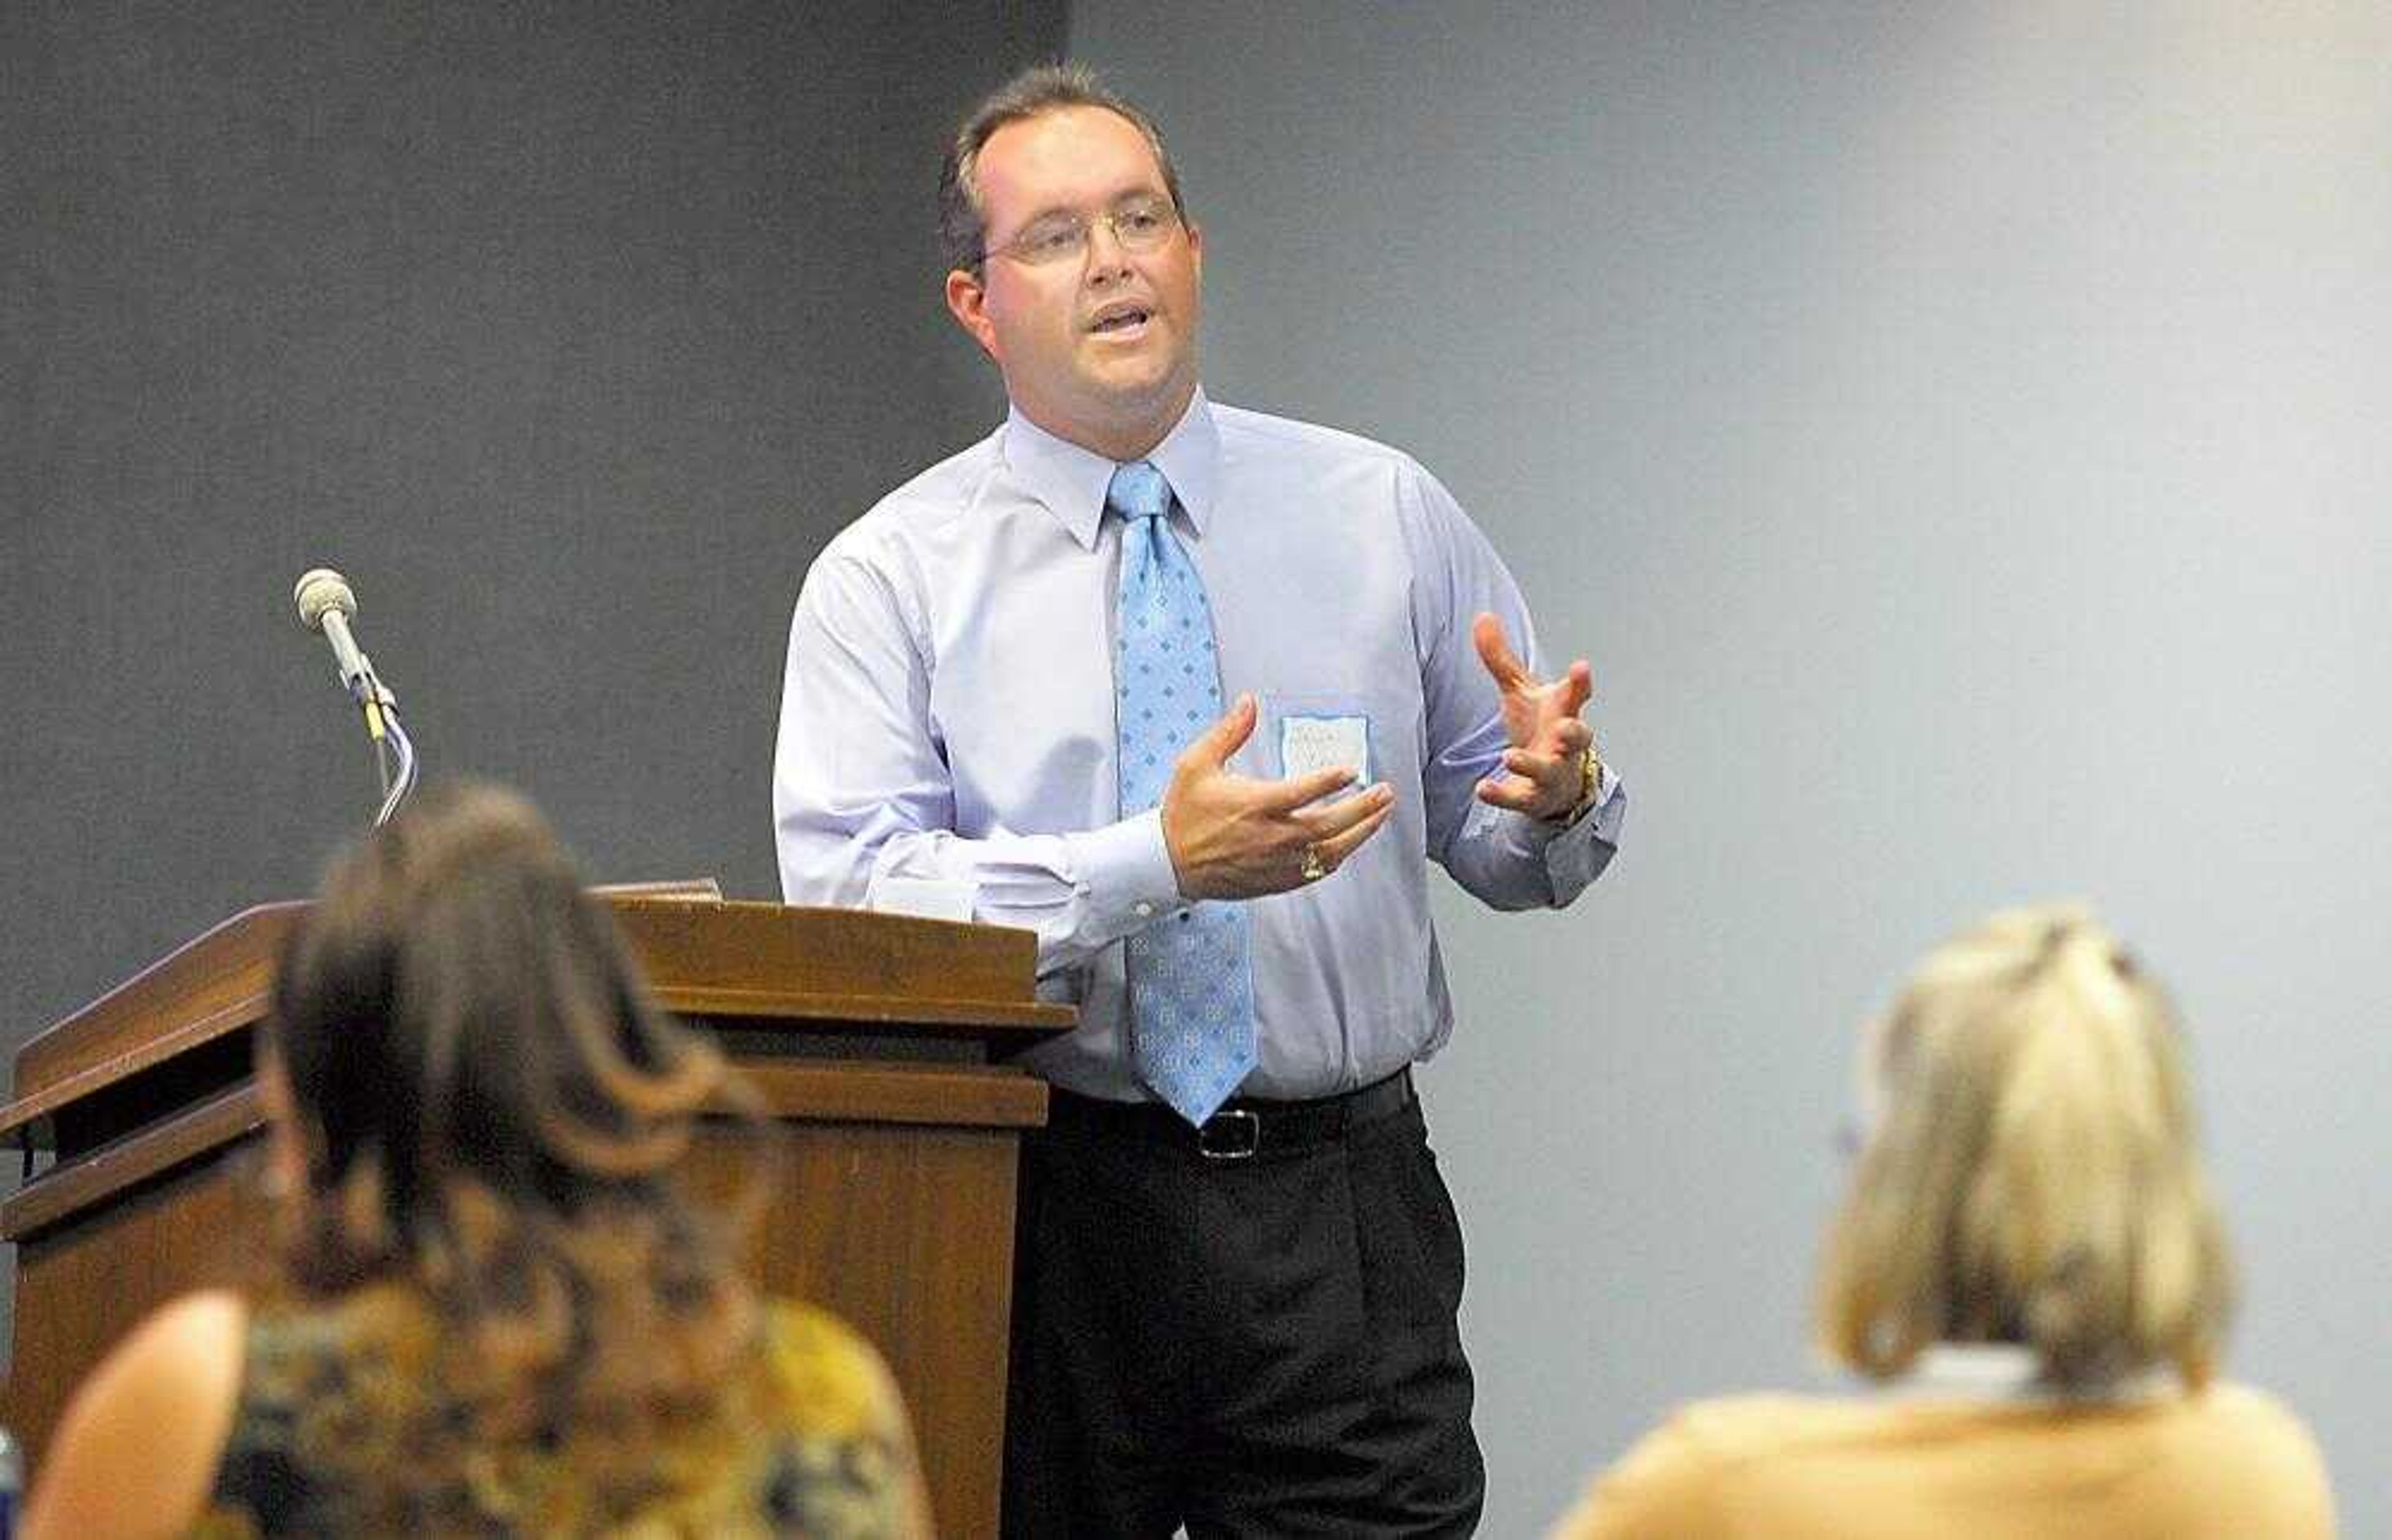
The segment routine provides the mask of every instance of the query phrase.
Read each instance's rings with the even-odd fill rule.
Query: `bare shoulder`
[[[24,1532],[28,1539],[100,1534],[130,1536],[179,1534],[195,1520],[208,1490],[237,1406],[248,1307],[239,1295],[208,1290],[183,1297],[152,1313],[116,1347],[73,1396],[47,1451]]]
[[[108,1356],[73,1400],[60,1430],[61,1439],[74,1431],[80,1418],[116,1408],[121,1404],[136,1404],[145,1410],[200,1411],[199,1405],[182,1404],[224,1396],[229,1417],[229,1392],[237,1391],[242,1343],[249,1314],[246,1301],[228,1290],[209,1290],[184,1296],[160,1308],[133,1329]]]
[[[237,1348],[249,1318],[248,1303],[239,1293],[227,1289],[209,1289],[182,1296],[159,1308],[129,1335],[119,1351],[129,1352],[137,1348],[174,1358],[195,1354],[203,1356],[229,1346]]]
[[[183,1296],[161,1307],[128,1334],[96,1372],[84,1392],[90,1396],[123,1395],[168,1403],[227,1394],[226,1414],[231,1411],[228,1393],[236,1391],[249,1311],[245,1300],[229,1290],[208,1290]]]

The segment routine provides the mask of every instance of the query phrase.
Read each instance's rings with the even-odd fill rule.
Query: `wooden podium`
[[[719,1036],[775,1119],[769,1206],[749,1244],[750,1273],[766,1291],[827,1306],[885,1353],[907,1399],[942,1534],[994,1534],[998,1512],[1019,1135],[1046,1120],[1046,1087],[1007,1058],[1072,1026],[1072,1010],[1034,999],[1034,941],[1027,932],[855,912],[619,895],[609,899],[664,1009]],[[17,1246],[13,1353],[4,1418],[36,1460],[73,1388],[121,1335],[158,1303],[193,1288],[254,1279],[269,1248],[270,1213],[254,1178],[262,1120],[250,1062],[281,945],[307,906],[294,902],[258,906],[226,921],[26,1043],[15,1056],[15,1100],[0,1112],[0,1138],[56,1158],[0,1206],[0,1236]],[[736,1124],[724,1123],[703,1143],[693,1172],[702,1195],[720,1196],[748,1169]]]

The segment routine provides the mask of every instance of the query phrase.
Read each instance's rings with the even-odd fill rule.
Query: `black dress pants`
[[[1359,1127],[1271,1143],[1269,1103],[1232,1103],[1263,1109],[1265,1145],[1247,1159],[1208,1159],[1167,1110],[1090,1103],[1057,1091],[1051,1126],[1024,1143],[1003,1512],[1008,1540],[1162,1540],[1184,1523],[1191,1540],[1318,1536],[1468,1536],[1483,1506],[1484,1467],[1470,1420],[1474,1385],[1455,1326],[1464,1271],[1460,1230],[1414,1100]]]

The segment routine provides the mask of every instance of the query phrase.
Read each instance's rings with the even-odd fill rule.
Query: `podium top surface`
[[[639,957],[657,1004],[676,1014],[770,1021],[860,1023],[1023,1048],[1071,1029],[1072,1010],[1034,998],[1035,940],[1030,931],[846,910],[615,892],[602,895]],[[15,1055],[14,1100],[0,1111],[0,1139],[9,1139],[69,1103],[256,1023],[268,1013],[273,976],[289,938],[309,907],[304,900],[254,906],[217,925],[32,1038]]]

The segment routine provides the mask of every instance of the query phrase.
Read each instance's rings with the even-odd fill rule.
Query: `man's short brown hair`
[[[1054,111],[1077,107],[1102,109],[1122,117],[1139,131],[1154,154],[1167,194],[1184,223],[1188,213],[1174,164],[1158,126],[1143,110],[1111,90],[1085,65],[1059,62],[1027,69],[987,97],[964,119],[942,162],[938,193],[940,239],[947,267],[978,273],[986,256],[986,230],[976,176],[978,155],[1000,128]]]

